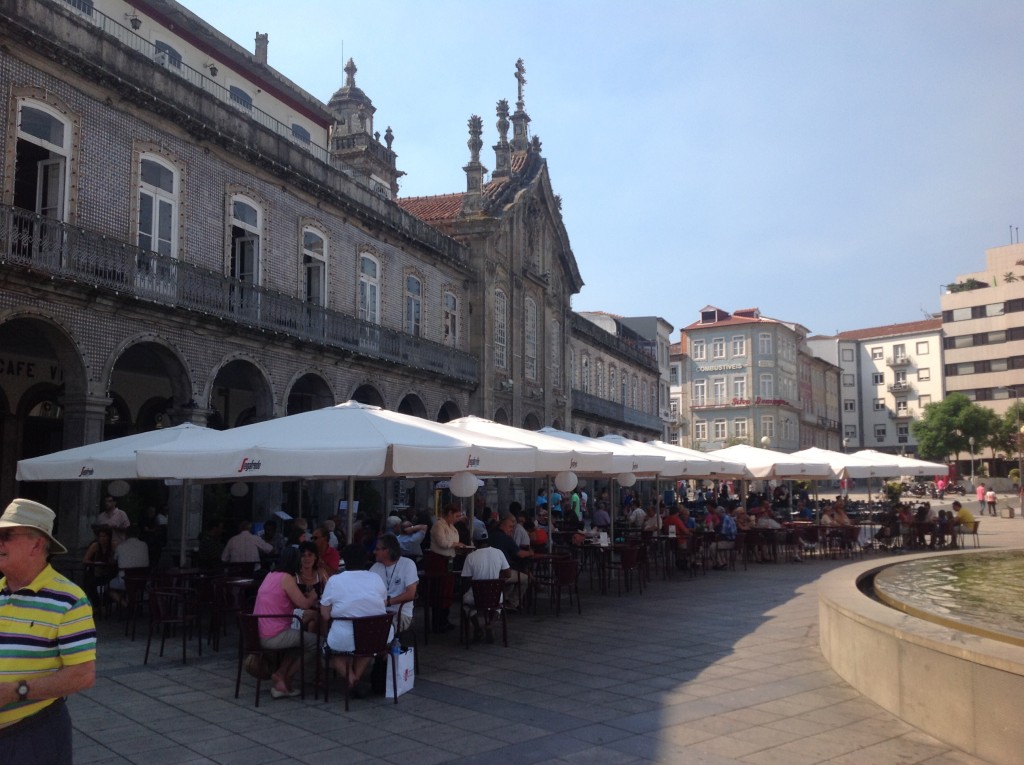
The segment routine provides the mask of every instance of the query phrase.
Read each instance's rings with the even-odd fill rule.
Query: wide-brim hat
[[[51,509],[40,503],[28,499],[16,498],[8,505],[0,518],[0,528],[24,527],[34,529],[48,537],[52,544],[50,550],[51,554],[65,554],[69,551],[53,536],[53,529],[55,514]]]

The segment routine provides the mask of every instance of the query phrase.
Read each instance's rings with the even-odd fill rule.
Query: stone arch
[[[353,392],[351,399],[359,403],[387,408],[382,394],[375,386],[369,383],[363,383]]]
[[[423,402],[419,396],[410,392],[404,396],[399,403],[398,410],[396,410],[400,413],[426,419],[427,415],[427,411]]]
[[[584,426],[580,432],[580,434],[584,436],[591,437],[591,433],[589,427]]]
[[[524,418],[522,427],[527,430],[534,431],[539,430],[541,426],[541,422],[535,414],[531,412]]]
[[[258,421],[271,419],[274,415],[273,398],[268,372],[256,361],[241,354],[222,363],[212,378],[207,399],[210,411],[209,426],[221,429],[226,429]]]
[[[551,427],[557,430],[564,430],[562,422],[560,418],[555,418],[552,422]]]
[[[504,407],[499,407],[495,412],[493,418],[494,422],[499,424],[510,425],[510,419],[508,414]]]
[[[437,422],[444,423],[449,422],[462,416],[461,411],[457,404],[451,401],[446,401],[439,409],[437,417]]]
[[[110,356],[103,371],[107,394],[113,399],[121,399],[130,414],[128,424],[107,422],[107,438],[183,423],[188,418],[184,410],[194,408],[194,392],[187,365],[178,351],[159,336],[149,333],[125,340]]]
[[[337,402],[333,392],[326,380],[325,376],[318,371],[309,371],[296,375],[289,385],[286,397],[285,411],[288,415],[315,410],[335,405]]]

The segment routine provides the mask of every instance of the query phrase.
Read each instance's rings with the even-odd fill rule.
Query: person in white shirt
[[[148,569],[150,565],[149,546],[138,538],[137,527],[129,526],[126,531],[126,538],[114,551],[114,559],[119,569],[118,576],[111,580],[109,584],[109,590],[111,599],[118,603],[124,603],[125,582],[124,578],[126,569]]]
[[[478,548],[467,556],[463,564],[462,577],[466,585],[463,603],[471,607],[475,604],[473,592],[470,582],[474,580],[490,580],[502,578],[502,574],[509,571],[510,567],[505,554],[500,550],[490,546],[490,539],[484,539],[479,543]],[[478,642],[482,639],[484,627],[487,627],[487,636],[488,642],[493,642],[493,636],[490,629],[490,625],[484,623],[480,615],[471,609],[470,613],[474,627],[474,641]]]
[[[116,498],[108,494],[104,500],[104,510],[99,513],[96,519],[96,524],[110,529],[112,534],[112,545],[115,549],[126,538],[125,531],[130,525],[130,521],[126,513],[118,507]]]
[[[415,563],[412,559],[402,556],[399,542],[394,534],[389,533],[381,536],[377,541],[374,552],[376,561],[369,571],[378,575],[384,583],[387,592],[386,607],[388,612],[394,615],[401,612],[401,620],[398,626],[399,631],[408,630],[413,618],[413,609],[419,581]]]
[[[261,538],[251,533],[251,521],[244,520],[239,523],[239,532],[229,539],[221,556],[221,561],[229,563],[260,563],[260,551],[269,554],[273,552],[273,546]]]

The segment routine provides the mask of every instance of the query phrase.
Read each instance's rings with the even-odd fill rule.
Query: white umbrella
[[[848,454],[814,447],[791,453],[790,456],[813,461],[827,462],[831,467],[835,477],[843,479],[860,479],[898,475],[898,469],[886,462],[881,462],[856,454]]]
[[[134,479],[138,477],[136,451],[168,444],[179,444],[186,448],[195,448],[215,435],[216,431],[197,425],[187,423],[181,425],[146,432],[72,448],[41,456],[17,461],[16,479],[20,481],[64,481]]]
[[[646,445],[671,455],[682,457],[685,461],[682,472],[678,477],[697,478],[722,478],[743,477],[745,473],[744,465],[740,463],[711,457],[705,453],[695,450],[655,440]]]
[[[576,444],[611,452],[610,463],[605,471],[596,471],[606,475],[630,473],[637,475],[656,475],[663,469],[666,461],[665,455],[637,451],[609,440],[593,438],[545,426],[537,432],[569,441]]]
[[[536,448],[477,434],[464,434],[435,422],[350,401],[340,405],[269,420],[216,433],[209,442],[191,447],[172,444],[138,451],[139,476],[210,481],[231,481],[450,475],[461,472],[497,475],[531,475],[538,471]]]
[[[467,416],[447,422],[445,426],[467,432],[515,442],[537,449],[539,460],[545,472],[551,474],[567,471],[586,474],[606,474],[611,472],[612,454],[610,448],[556,437],[541,431],[532,431],[498,423],[474,416]]]
[[[806,460],[783,453],[743,444],[739,444],[722,449],[708,452],[708,456],[742,463],[746,468],[748,478],[769,480],[776,479],[804,479],[831,478],[833,474],[829,463],[819,460]]]
[[[876,464],[884,468],[889,468],[892,472],[878,473],[878,475],[898,476],[902,475],[923,476],[948,475],[948,466],[942,464],[866,449],[854,453],[853,456]]]

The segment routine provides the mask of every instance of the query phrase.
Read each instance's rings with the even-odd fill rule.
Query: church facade
[[[583,286],[537,139],[528,137],[521,68],[516,112],[500,117],[495,169],[488,180],[479,159],[482,123],[471,118],[467,192],[428,200],[401,199],[394,132],[376,130],[373,103],[356,85],[357,67],[349,61],[343,86],[324,104],[268,65],[268,39],[258,35],[254,53],[239,47],[173,0],[10,0],[0,10],[0,93],[4,93],[0,212],[0,499],[30,495],[59,509],[60,536],[74,546],[86,543],[101,486],[16,483],[17,459],[187,421],[224,429],[354,399],[438,421],[473,413],[519,426],[573,428],[569,355],[570,299]],[[246,508],[257,518],[297,500],[295,485],[256,485]],[[321,481],[306,500],[306,513],[324,516],[334,509],[339,487]],[[157,490],[137,502],[160,502]],[[198,533],[198,518],[192,518],[187,533]]]

